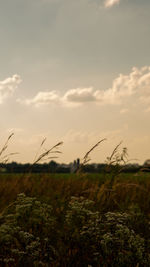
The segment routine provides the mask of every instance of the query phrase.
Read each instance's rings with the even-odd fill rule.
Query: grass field
[[[0,266],[73,266],[146,266],[150,266],[150,233],[149,229],[150,221],[150,173],[139,173],[135,174],[128,174],[122,173],[114,177],[112,173],[102,174],[21,174],[0,174],[0,210],[1,214],[0,219]]]
[[[99,209],[105,210],[118,210],[122,209],[125,210],[132,204],[137,204],[146,214],[150,213],[150,173],[141,173],[143,172],[135,174],[131,173],[122,173],[116,177],[112,185],[111,178],[112,180],[111,174],[79,174],[81,175],[73,174],[24,174],[0,174],[0,209],[1,211],[15,199],[19,193],[24,193],[29,196],[33,196],[50,203],[54,204],[53,201],[57,202],[57,200],[63,201],[67,201],[73,196],[82,196],[90,199],[95,201]]]

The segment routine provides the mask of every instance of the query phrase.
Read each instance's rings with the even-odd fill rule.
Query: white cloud
[[[113,82],[111,87],[105,90],[96,90],[92,87],[86,88],[82,88],[70,89],[65,92],[63,96],[61,96],[54,91],[43,92],[39,92],[34,98],[25,100],[24,103],[28,105],[33,105],[38,106],[45,105],[49,105],[53,103],[57,104],[61,104],[65,106],[76,106],[81,105],[87,103],[96,103],[100,105],[118,105],[122,104],[125,100],[129,101],[128,100],[133,98],[145,105],[150,105],[150,67],[145,67],[139,69],[139,68],[134,67],[128,75],[120,74]],[[120,112],[123,113],[128,112],[125,110]]]
[[[59,100],[59,98],[56,92],[54,91],[50,91],[48,92],[38,92],[36,96],[34,98],[30,99],[26,99],[24,102],[25,104],[30,105],[34,105],[38,107],[44,105],[49,105],[53,103],[57,103]],[[19,102],[21,102],[20,100]]]
[[[120,0],[105,0],[104,5],[106,8],[109,8],[115,5],[115,4],[119,4],[120,2]]]
[[[0,104],[2,104],[4,100],[5,99],[12,95],[13,95],[14,91],[16,90],[18,86],[21,82],[21,79],[19,75],[16,74],[11,77],[4,79],[6,80],[0,81]]]
[[[150,103],[150,67],[144,67],[140,69],[134,67],[129,74],[130,75],[125,75],[121,74],[115,79],[114,80],[112,84],[112,87],[106,90],[94,90],[92,87],[88,88],[79,88],[70,90],[65,93],[64,98],[66,102],[76,103],[93,102],[97,102],[97,103],[102,105],[111,104],[121,104],[125,99],[129,99],[133,96],[146,103]]]
[[[113,81],[112,87],[106,90],[100,91],[100,90],[96,92],[97,98],[97,99],[101,100],[102,103],[109,104],[121,104],[123,100],[131,98],[132,96],[137,97],[137,99],[146,103],[150,103],[150,67],[144,67],[140,69],[134,67],[129,75],[125,75],[121,74]]]
[[[81,104],[87,102],[93,102],[97,100],[95,94],[95,93],[92,87],[88,87],[90,88],[81,88],[71,89],[66,92],[63,98],[62,98],[65,104],[71,103],[75,105]]]

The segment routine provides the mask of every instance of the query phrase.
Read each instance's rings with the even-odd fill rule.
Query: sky
[[[102,138],[108,139],[94,150],[91,155],[92,162],[104,162],[118,143],[123,140],[122,146],[128,149],[129,159],[141,164],[150,157],[150,18],[150,0],[144,0],[12,0],[0,0],[0,115],[0,143],[2,147],[9,134],[14,133],[8,148],[8,152],[19,152],[9,161],[28,162],[33,162],[35,156],[43,139],[47,138],[42,149],[48,149],[58,142],[63,141],[62,152],[59,156],[58,162],[71,162],[78,157],[82,159],[87,151]]]

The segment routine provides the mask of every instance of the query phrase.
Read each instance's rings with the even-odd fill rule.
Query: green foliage
[[[8,205],[1,203],[2,211],[0,218],[0,266],[8,266],[12,267],[25,266],[40,266],[73,267],[77,266],[86,267],[90,266],[95,267],[114,267],[118,266],[127,267],[146,267],[150,266],[150,252],[149,193],[149,177],[145,178],[136,176],[132,177],[131,184],[128,177],[123,177],[113,182],[111,194],[107,194],[109,182],[109,176],[106,182],[99,177],[68,177],[52,176],[54,177],[40,176],[31,176],[22,178],[13,176],[15,177],[4,177],[0,179],[1,201],[6,198]],[[27,193],[16,194],[22,191]],[[123,203],[120,206],[114,203]]]
[[[54,261],[57,254],[54,247],[55,243],[55,220],[52,215],[52,210],[51,206],[42,203],[35,198],[27,197],[23,194],[19,194],[16,201],[10,206],[5,211],[0,218],[1,227],[0,225],[0,263],[5,266],[4,263],[10,263],[10,266],[45,266],[44,264],[48,262]]]
[[[68,236],[67,235],[68,240],[71,240],[71,244],[69,243],[68,249],[71,250],[71,261],[68,266],[79,266],[82,261],[84,266],[134,266],[149,266],[150,264],[150,259],[149,261],[150,254],[147,254],[147,249],[145,248],[146,242],[140,235],[135,233],[133,229],[132,220],[132,215],[126,213],[112,212],[108,212],[104,214],[93,210],[94,207],[89,208],[93,204],[91,201],[81,198],[72,198],[66,216],[66,223],[68,227],[69,232],[67,232]],[[81,261],[73,265],[72,260],[80,259]]]

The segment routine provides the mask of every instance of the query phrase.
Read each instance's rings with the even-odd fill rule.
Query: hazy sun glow
[[[105,3],[105,7],[112,7],[114,5],[119,3],[121,1],[119,0],[106,0]]]

